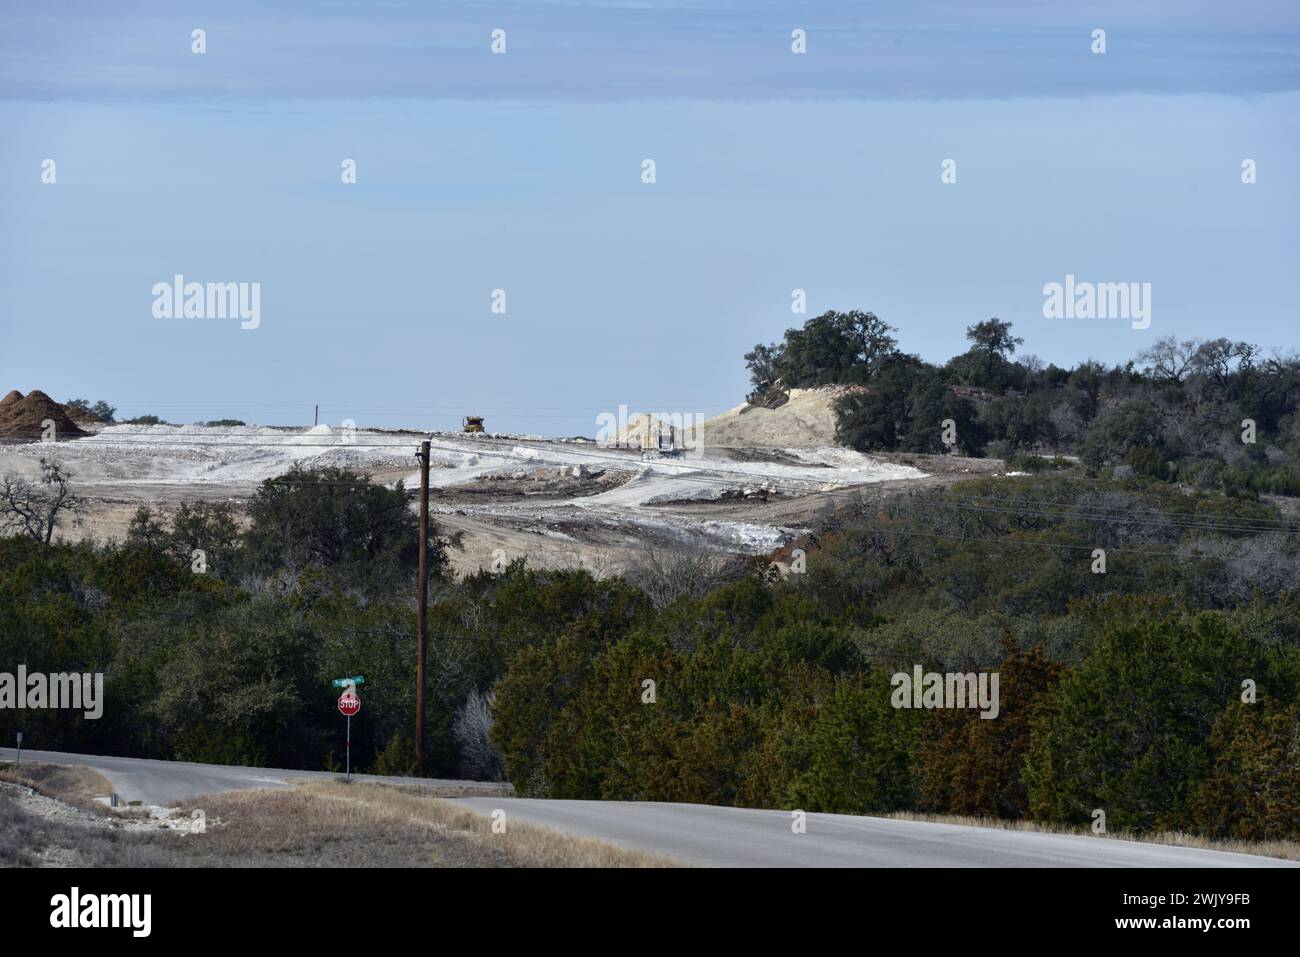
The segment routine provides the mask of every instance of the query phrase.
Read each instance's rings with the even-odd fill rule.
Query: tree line
[[[967,327],[968,350],[939,366],[900,350],[895,329],[872,313],[828,311],[786,331],[781,342],[756,345],[744,358],[759,402],[776,389],[846,386],[836,403],[838,441],[861,451],[956,452],[1005,458],[1028,470],[1063,464],[1049,460],[1058,455],[1076,457],[1091,474],[1136,472],[1159,480],[1240,494],[1300,494],[1300,358],[1292,354],[1268,353],[1255,344],[1227,339],[1159,339],[1129,362],[1111,367],[1091,359],[1067,369],[1016,352],[1023,343],[1010,324],[995,317]],[[953,422],[948,445],[941,423]]]
[[[1300,838],[1300,575],[1294,526],[1269,502],[1197,491],[1138,474],[1122,479],[1046,474],[921,490],[868,508],[847,499],[828,509],[802,542],[807,566],[783,578],[765,560],[703,560],[697,555],[654,555],[624,575],[598,579],[582,570],[542,571],[517,560],[501,572],[452,577],[446,555],[458,543],[433,529],[426,767],[431,774],[507,778],[525,795],[666,800],[862,813],[915,810],[1087,826],[1102,809],[1111,830],[1179,829],[1218,837]],[[375,486],[360,472],[298,470],[262,484],[243,518],[219,503],[138,512],[124,541],[102,545],[0,537],[0,660],[44,672],[104,672],[105,714],[96,722],[66,712],[0,711],[0,736],[23,730],[30,747],[299,768],[335,768],[342,757],[342,729],[329,679],[364,673],[364,712],[353,724],[355,768],[402,774],[413,768],[415,554],[418,534],[406,489]],[[921,666],[926,672],[999,672],[1001,708],[993,721],[970,709],[899,709],[892,704],[891,676]]]

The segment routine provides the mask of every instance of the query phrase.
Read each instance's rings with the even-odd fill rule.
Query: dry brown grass
[[[949,815],[924,814],[909,812],[896,812],[882,816],[890,819],[975,826],[997,829],[1084,836],[1248,854],[1300,861],[1300,842],[1288,840],[1250,841],[1231,839],[1214,839],[1182,832],[1137,833],[1124,831],[1097,835],[1088,830],[1067,828],[1030,821],[1017,821]]]
[[[111,810],[95,798],[109,796],[114,791],[110,782],[97,772],[87,767],[24,763],[20,765],[6,763],[0,765],[0,781],[26,786],[43,795],[95,813],[112,814]]]
[[[405,785],[377,782],[385,787],[405,793],[416,795],[450,798],[495,796],[507,798],[516,796],[513,785],[506,783],[483,782],[463,786],[449,785]]]
[[[673,867],[671,860],[509,819],[504,833],[493,833],[491,819],[456,807],[419,788],[403,789],[377,784],[310,780],[289,788],[227,792],[198,798],[180,805],[183,818],[200,808],[206,816],[207,830],[197,833],[96,827],[74,816],[49,819],[24,811],[0,791],[0,866],[290,866],[409,867]],[[0,764],[0,780],[26,786],[52,799],[102,815],[115,815],[94,798],[112,791],[107,780],[87,768],[24,764],[20,767]]]
[[[313,781],[299,783],[291,789],[229,792],[185,802],[184,809],[202,808],[207,817],[208,833],[191,835],[184,840],[192,862],[201,866],[225,865],[384,866],[610,867],[673,867],[672,860],[591,839],[567,835],[555,830],[508,820],[505,833],[493,833],[491,820],[425,794],[372,784]]]

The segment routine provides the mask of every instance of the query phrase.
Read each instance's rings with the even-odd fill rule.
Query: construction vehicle
[[[776,409],[789,401],[789,391],[782,379],[778,378],[774,381],[765,382],[746,396],[747,406],[740,411],[746,411],[750,408],[759,407],[770,409]]]
[[[484,418],[481,416],[468,416],[463,419],[463,432],[468,433],[482,433],[485,431],[484,426]]]

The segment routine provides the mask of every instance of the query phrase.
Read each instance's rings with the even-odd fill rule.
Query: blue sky
[[[748,385],[741,354],[807,318],[790,314],[790,290],[806,288],[809,310],[868,308],[899,327],[902,347],[939,361],[962,349],[964,327],[992,315],[1013,321],[1027,351],[1059,363],[1127,359],[1158,336],[1226,336],[1294,348],[1300,108],[1300,16],[1294,4],[1096,3],[1070,14],[1039,3],[720,4],[660,3],[57,4],[6,6],[0,27],[0,387],[108,399],[126,413],[153,412],[177,421],[230,416],[268,424],[308,421],[318,401],[325,421],[451,427],[466,413],[486,414],[490,429],[592,435],[597,413],[618,409],[715,413],[740,401]],[[1086,280],[1151,282],[1153,323],[1143,332],[1122,321],[1043,319],[1042,286],[1069,273]],[[261,282],[262,325],[154,319],[150,288],[178,273],[191,280]],[[808,54],[791,55],[789,33],[808,30]],[[488,52],[491,29],[506,29],[507,54]],[[207,54],[190,53],[192,28],[207,30]],[[1107,30],[1107,54],[1089,53],[1090,32]],[[358,183],[340,183],[342,159],[357,160]],[[488,310],[494,288],[507,290],[507,315]],[[1242,159],[1257,161],[1258,183],[1241,184]],[[956,159],[957,183],[940,183],[940,162]],[[57,184],[41,183],[41,162],[56,159]],[[640,182],[642,159],[656,160],[657,183]]]

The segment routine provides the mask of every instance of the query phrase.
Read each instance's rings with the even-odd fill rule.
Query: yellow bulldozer
[[[485,431],[484,426],[484,418],[481,416],[468,416],[463,419],[463,432],[468,433],[482,433]]]

